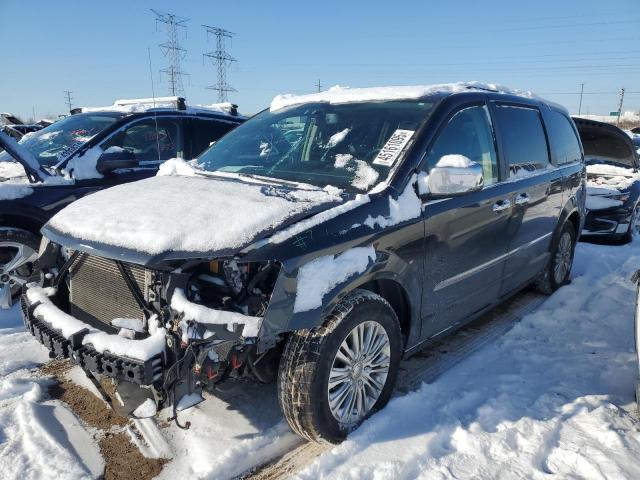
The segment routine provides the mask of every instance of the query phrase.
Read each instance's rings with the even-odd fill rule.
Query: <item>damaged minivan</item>
[[[462,83],[421,87],[339,88],[308,96],[276,96],[270,107],[227,134],[191,164],[176,159],[164,163],[157,177],[108,189],[75,202],[46,224],[38,261],[42,282],[29,284],[22,297],[23,317],[32,334],[56,356],[70,358],[95,377],[111,377],[120,392],[116,407],[136,417],[153,415],[161,408],[178,421],[179,412],[203,400],[203,391],[215,392],[223,383],[248,378],[261,382],[276,382],[283,415],[296,433],[315,441],[337,442],[389,401],[401,359],[474,319],[531,283],[549,294],[569,281],[575,244],[583,225],[585,195],[583,154],[575,127],[565,109],[528,94],[490,85]]]
[[[580,135],[584,150],[587,175],[587,198],[586,202],[587,214],[582,234],[584,238],[603,238],[628,242],[640,231],[640,178],[638,154],[630,136],[622,130],[611,124],[576,117],[574,120]]]

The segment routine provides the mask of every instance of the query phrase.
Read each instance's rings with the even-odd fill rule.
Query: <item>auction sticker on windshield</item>
[[[390,167],[394,164],[402,150],[407,144],[415,132],[410,130],[397,129],[391,136],[375,158],[372,164],[387,166],[385,167]]]

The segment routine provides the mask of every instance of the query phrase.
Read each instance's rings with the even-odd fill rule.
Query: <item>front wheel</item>
[[[0,308],[6,309],[11,307],[19,295],[24,284],[33,280],[37,272],[34,271],[34,263],[38,256],[39,238],[29,231],[13,228],[0,228]]]
[[[549,260],[539,279],[536,283],[536,287],[543,293],[548,294],[552,293],[562,286],[569,283],[576,241],[576,233],[571,222],[566,222],[556,239],[553,241]]]
[[[281,362],[278,380],[278,396],[283,413],[291,428],[299,435],[310,440],[334,443],[341,441],[350,432],[356,428],[370,415],[384,406],[390,398],[397,374],[402,351],[402,339],[398,320],[393,309],[382,297],[366,290],[356,290],[344,298],[327,318],[324,324],[317,329],[294,332],[288,340]]]

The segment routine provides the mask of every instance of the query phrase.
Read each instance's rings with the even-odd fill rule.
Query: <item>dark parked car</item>
[[[587,197],[586,206],[588,211],[582,235],[585,239],[602,238],[617,240],[630,241],[640,227],[640,179],[638,154],[631,138],[622,130],[610,124],[579,118],[574,118],[584,149],[587,174]]]
[[[112,108],[69,116],[22,139],[20,143],[7,147],[10,137],[0,131],[0,146],[8,150],[0,154],[0,307],[8,307],[19,294],[22,285],[35,273],[33,265],[40,240],[40,228],[56,212],[77,199],[93,192],[119,184],[138,180],[155,175],[160,163],[174,157],[192,159],[244,119],[238,115],[210,109],[198,109],[185,107],[181,110],[168,108],[147,109],[140,105],[133,114],[124,107],[116,105]]]
[[[220,383],[248,376],[262,382],[277,381],[280,406],[293,430],[308,439],[335,442],[388,402],[402,358],[460,327],[532,283],[549,294],[569,281],[575,243],[583,225],[585,190],[583,154],[573,122],[561,106],[476,84],[376,89],[342,89],[301,97],[276,97],[271,106],[222,138],[199,158],[197,169],[177,162],[164,173],[175,173],[105,190],[68,206],[45,226],[40,259],[45,284],[28,286],[22,300],[24,319],[30,330],[55,355],[72,358],[88,371],[115,378],[127,411],[135,416],[153,415],[160,406],[180,411],[202,400],[202,390],[216,389]]]

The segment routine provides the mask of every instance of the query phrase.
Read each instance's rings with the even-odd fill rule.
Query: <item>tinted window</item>
[[[547,143],[539,112],[535,109],[509,106],[497,106],[497,119],[503,141],[504,154],[509,166],[510,177],[526,176],[548,167],[549,161]]]
[[[581,149],[578,139],[569,119],[557,111],[551,110],[546,116],[545,121],[551,147],[554,153],[556,160],[559,165],[581,161],[582,157]]]
[[[226,123],[218,121],[194,118],[192,119],[193,133],[193,150],[192,155],[196,157],[210,146],[212,142],[216,141],[233,128],[235,124]]]
[[[427,166],[430,171],[443,156],[453,154],[463,155],[483,166],[484,184],[489,185],[498,181],[498,167],[493,135],[489,114],[485,106],[472,106],[464,109],[456,113],[441,132],[436,140],[427,157]]]
[[[155,119],[151,118],[133,123],[106,141],[101,148],[106,149],[112,146],[120,147],[132,152],[138,161],[162,161],[182,155],[181,140],[182,133],[180,120],[163,118]]]

